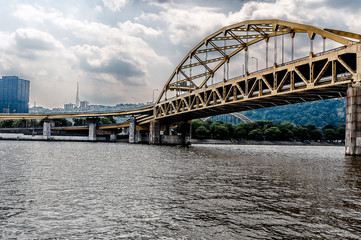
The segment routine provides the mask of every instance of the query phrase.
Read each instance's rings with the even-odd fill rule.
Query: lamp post
[[[152,100],[153,104],[155,100],[154,98],[154,95],[155,91],[158,91],[158,89],[153,89],[153,102]]]
[[[256,60],[256,68],[258,72],[258,58],[256,57],[251,57],[251,58]]]

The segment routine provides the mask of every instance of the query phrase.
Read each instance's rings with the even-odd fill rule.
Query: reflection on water
[[[104,238],[109,239],[271,239],[285,238],[361,239],[361,158],[344,157],[344,147],[268,146],[209,145],[195,145],[188,148],[140,145],[100,143],[28,142],[14,142],[0,141],[0,238],[41,239],[55,238],[74,239]]]

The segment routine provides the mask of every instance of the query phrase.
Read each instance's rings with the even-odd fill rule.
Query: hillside
[[[241,112],[246,116],[254,121],[265,120],[273,121],[276,123],[291,122],[298,126],[311,124],[316,126],[317,128],[321,128],[329,124],[337,126],[345,124],[346,100],[344,97],[339,99],[335,99],[311,102],[289,105],[264,109],[253,110],[249,111]]]

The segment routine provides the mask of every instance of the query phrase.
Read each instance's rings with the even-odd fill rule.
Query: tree
[[[0,126],[3,128],[12,128],[14,123],[14,120],[1,120],[0,122]]]
[[[294,129],[295,137],[299,140],[303,142],[304,141],[310,138],[310,136],[308,132],[308,129],[303,126],[299,126]]]
[[[207,127],[205,122],[201,120],[193,120],[192,123],[192,132],[195,133],[196,133],[197,129],[201,126],[203,126],[208,130],[209,130],[208,127]]]
[[[55,126],[57,127],[72,126],[72,122],[67,120],[66,118],[62,118],[58,119],[54,119]]]
[[[255,140],[261,140],[265,139],[263,137],[263,132],[259,129],[255,129],[251,131],[250,131],[248,135],[249,138]]]
[[[224,126],[228,129],[229,134],[229,138],[234,138],[235,136],[235,128],[233,124],[231,123],[227,123],[229,122],[225,123],[224,122]]]
[[[310,140],[314,140],[317,141],[322,139],[322,132],[318,129],[313,129],[315,130],[311,130],[309,134],[310,136]]]
[[[197,138],[201,139],[210,138],[210,131],[204,126],[203,125],[199,126],[195,131],[195,133],[194,137]]]
[[[100,123],[102,125],[115,124],[116,122],[116,120],[112,117],[114,116],[109,116],[101,118]]]
[[[288,141],[294,138],[294,128],[295,128],[294,124],[293,124],[289,122],[285,122],[285,123],[277,125],[281,133],[280,138],[281,140]]]
[[[247,139],[248,135],[248,128],[249,124],[239,124],[235,129],[235,135],[237,139]]]
[[[325,140],[329,140],[333,141],[337,139],[337,131],[334,131],[336,130],[330,128],[326,128],[325,130],[324,128],[323,135]]]
[[[267,128],[264,133],[265,134],[265,138],[268,140],[272,141],[276,140],[280,140],[279,139],[281,135],[281,131],[277,128],[279,127],[269,127],[271,128]]]
[[[218,124],[214,126],[213,130],[214,138],[219,139],[229,139],[229,131],[227,127],[222,124]]]
[[[340,140],[344,140],[345,138],[345,126],[344,124],[342,125],[337,127],[336,132],[337,130],[337,139]]]
[[[87,119],[79,118],[73,118],[74,126],[87,126],[88,124],[86,120]]]

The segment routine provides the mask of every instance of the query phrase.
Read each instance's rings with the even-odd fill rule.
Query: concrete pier
[[[361,155],[361,87],[357,87],[349,87],[347,91],[347,96],[346,119],[346,126],[345,147],[345,155]]]
[[[129,126],[129,143],[136,143],[136,119],[135,117],[131,117],[130,119]]]
[[[161,144],[160,131],[160,125],[159,121],[155,120],[151,120],[153,121],[150,121],[149,139],[149,144],[153,144],[156,145]]]
[[[99,122],[99,118],[88,118],[86,119],[88,123],[89,131],[88,140],[91,141],[96,141],[97,139],[96,131],[97,125]]]
[[[44,119],[43,128],[43,139],[48,140],[50,140],[51,136],[51,127],[53,127],[55,125],[54,122],[48,119]]]

